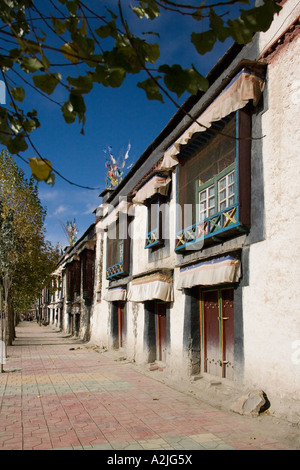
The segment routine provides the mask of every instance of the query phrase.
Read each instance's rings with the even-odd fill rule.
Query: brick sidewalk
[[[189,395],[176,390],[142,373],[133,365],[124,361],[116,360],[117,355],[67,337],[50,327],[39,327],[36,323],[24,322],[17,329],[17,339],[8,352],[8,360],[0,377],[0,450],[92,449],[133,450],[199,450],[212,449],[275,450],[292,448],[281,441],[260,432],[255,419],[249,419],[221,411]]]

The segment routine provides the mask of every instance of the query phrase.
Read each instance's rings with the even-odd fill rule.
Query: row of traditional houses
[[[125,357],[139,364],[156,363],[173,377],[205,376],[229,384],[264,390],[275,414],[284,414],[294,420],[300,417],[300,313],[297,298],[300,278],[299,245],[300,221],[299,97],[299,4],[293,0],[281,2],[282,8],[268,32],[256,34],[251,43],[245,46],[234,44],[208,74],[209,90],[189,97],[116,188],[103,191],[100,204],[95,210],[95,221],[75,244],[66,248],[54,274],[59,280],[60,290],[39,307],[44,319],[66,332],[109,349],[120,349]]]

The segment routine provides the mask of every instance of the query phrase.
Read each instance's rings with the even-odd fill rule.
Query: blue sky
[[[76,218],[79,238],[94,220],[93,210],[101,203],[99,195],[105,187],[105,149],[110,146],[115,157],[126,151],[129,141],[131,145],[129,163],[135,162],[165,126],[176,111],[175,105],[167,101],[163,104],[155,101],[148,101],[143,90],[136,87],[136,82],[141,81],[141,77],[128,77],[120,88],[106,88],[100,85],[94,87],[91,93],[85,96],[87,108],[85,135],[80,134],[81,127],[78,123],[66,124],[57,105],[45,99],[32,90],[26,90],[26,100],[23,104],[26,111],[36,108],[42,127],[32,133],[32,139],[40,154],[51,161],[54,168],[74,183],[100,189],[94,190],[82,189],[69,184],[57,176],[54,187],[39,182],[39,196],[43,205],[47,208],[46,227],[46,238],[54,245],[58,242],[66,246],[67,240],[61,225]],[[137,18],[131,20],[131,25],[160,31],[162,38],[161,50],[162,62],[179,63],[185,68],[194,64],[199,71],[205,75],[229,47],[230,43],[220,44],[210,53],[202,57],[198,56],[189,40],[191,30],[189,20],[176,22],[173,17],[162,17],[156,23],[140,22]],[[64,89],[57,87],[53,99],[64,102],[67,98]],[[19,165],[29,177],[29,166],[17,159]],[[38,156],[30,149],[21,155],[25,157]],[[95,1],[91,0],[85,3],[92,7]],[[188,97],[183,96],[181,102]]]

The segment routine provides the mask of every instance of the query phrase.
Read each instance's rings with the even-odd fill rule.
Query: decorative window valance
[[[122,286],[123,287],[119,287],[108,289],[108,290],[104,295],[104,300],[109,301],[126,301],[127,294],[127,290],[126,287]]]
[[[171,178],[165,175],[158,174],[154,176],[138,190],[136,194],[133,199],[133,203],[138,204],[142,204],[148,199],[158,193],[165,196],[168,194],[169,187],[171,182]]]
[[[210,286],[227,283],[234,283],[239,281],[241,274],[241,265],[240,260],[233,256],[230,255],[204,262],[202,262],[185,267],[180,268],[179,276],[176,287],[180,290],[184,288],[190,288],[197,285]]]
[[[134,279],[131,281],[127,299],[127,300],[135,302],[142,302],[150,300],[158,299],[167,302],[173,301],[173,280],[171,275],[159,272],[157,272],[150,275],[145,276]]]
[[[197,119],[176,141],[165,153],[161,167],[162,170],[169,170],[178,164],[178,160],[177,156],[180,152],[180,146],[187,144],[195,133],[203,132],[210,128],[213,122],[219,121],[233,112],[243,108],[251,99],[255,107],[258,103],[264,88],[264,78],[248,68],[243,68],[233,79],[225,89],[221,93]]]

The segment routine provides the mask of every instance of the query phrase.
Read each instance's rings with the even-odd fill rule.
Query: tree
[[[259,6],[252,7],[253,0],[214,0],[183,2],[168,0],[133,0],[133,5],[127,0],[110,0],[109,8],[98,2],[97,11],[90,6],[90,2],[78,0],[50,0],[37,5],[31,0],[0,0],[0,38],[2,45],[0,57],[1,78],[6,87],[10,102],[9,107],[0,107],[0,141],[11,154],[19,154],[31,145],[38,156],[28,159],[32,173],[38,181],[42,180],[50,184],[54,184],[54,172],[50,161],[43,158],[35,148],[30,136],[31,132],[40,126],[36,109],[26,112],[19,107],[25,96],[25,86],[15,86],[15,79],[19,78],[28,86],[32,86],[49,99],[57,87],[63,87],[66,97],[64,103],[57,103],[67,124],[78,120],[84,130],[86,108],[84,96],[89,93],[98,85],[106,87],[121,87],[126,76],[131,74],[141,76],[137,86],[144,90],[149,101],[169,99],[179,108],[178,99],[185,92],[192,94],[208,89],[208,80],[192,65],[185,69],[179,64],[160,64],[160,37],[151,27],[161,15],[173,15],[189,17],[194,21],[190,36],[191,43],[202,57],[218,42],[231,38],[239,44],[245,44],[252,40],[254,34],[259,31],[265,31],[270,27],[274,14],[279,12],[281,8],[274,0],[262,0]],[[74,74],[64,72],[73,68]]]
[[[46,213],[38,197],[37,184],[33,178],[26,180],[23,171],[19,169],[13,157],[3,150],[0,155],[0,285],[4,293],[7,316],[6,320],[7,330],[7,341],[9,345],[15,337],[15,314],[21,312],[32,307],[34,301],[45,286],[50,287],[52,283],[51,273],[55,268],[57,261],[55,251],[45,239],[45,233],[44,222]]]

